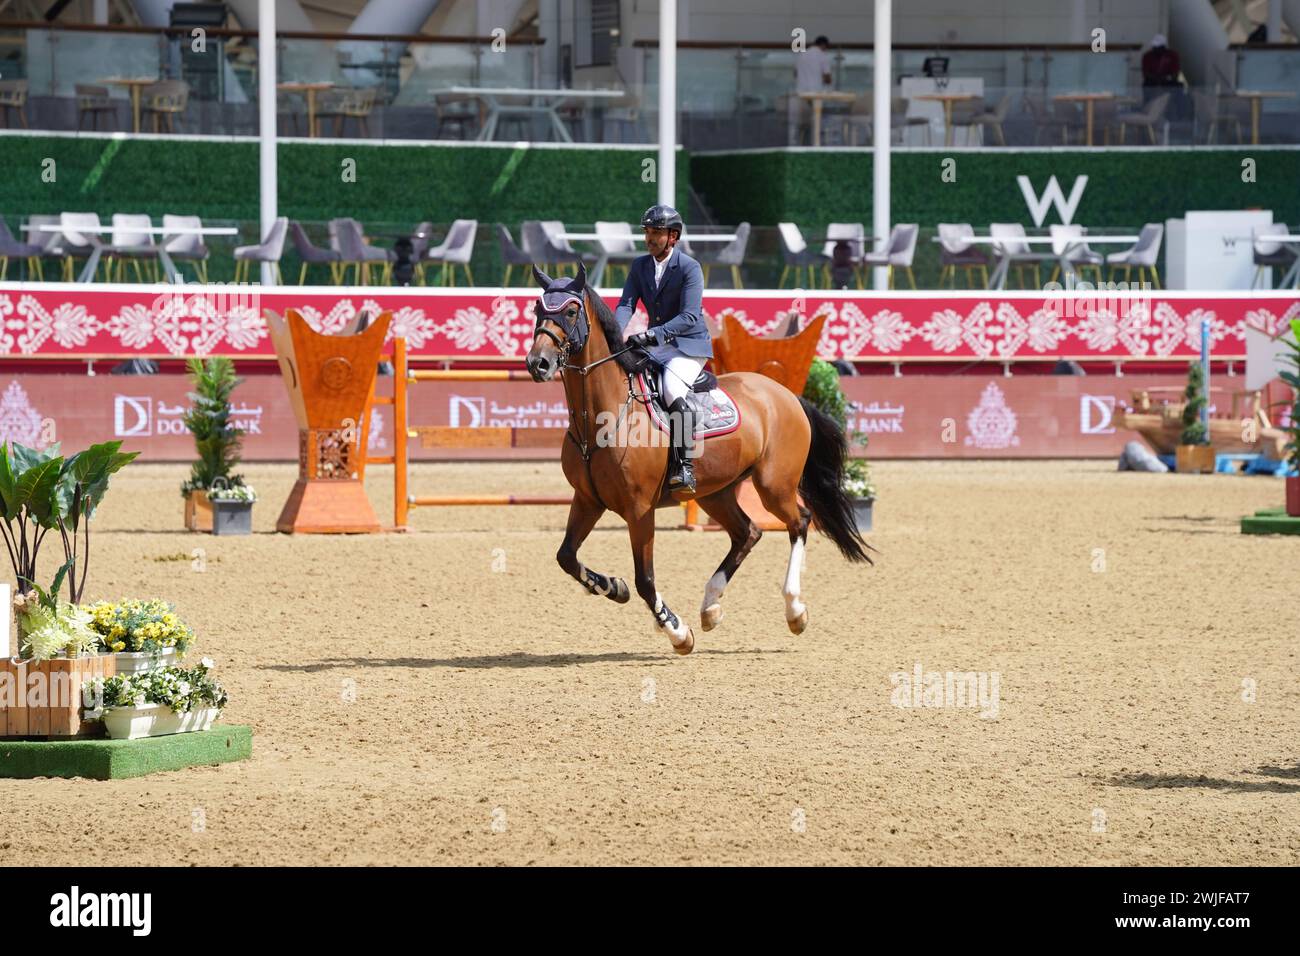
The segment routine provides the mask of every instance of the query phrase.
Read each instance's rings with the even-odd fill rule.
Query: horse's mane
[[[613,312],[599,295],[592,288],[586,288],[585,293],[588,301],[606,339],[611,354],[623,347],[624,340],[623,333]],[[645,364],[645,354],[637,350],[618,355],[614,360],[626,373],[637,373]]]

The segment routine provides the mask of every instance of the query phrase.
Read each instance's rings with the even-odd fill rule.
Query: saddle
[[[740,411],[734,400],[719,386],[717,376],[706,370],[702,370],[685,399],[692,409],[695,426],[693,434],[696,439],[704,439],[736,431],[740,423]],[[659,389],[659,375],[641,372],[636,375],[639,391],[650,398],[647,404],[651,420],[660,431],[670,434],[668,410]]]

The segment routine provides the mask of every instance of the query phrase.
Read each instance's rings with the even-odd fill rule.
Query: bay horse
[[[605,511],[613,511],[627,523],[633,555],[636,591],[653,613],[657,630],[668,637],[675,652],[688,655],[694,647],[694,630],[668,608],[655,586],[653,555],[656,509],[677,504],[667,491],[668,449],[662,441],[609,441],[609,421],[617,420],[628,427],[616,434],[652,436],[647,396],[638,392],[636,374],[649,359],[641,351],[622,347],[623,336],[613,312],[586,283],[585,267],[573,278],[552,279],[534,265],[533,275],[544,292],[535,305],[534,339],[525,363],[533,380],[541,383],[562,376],[570,422],[561,451],[562,470],[574,491],[565,536],[556,556],[559,565],[589,592],[625,604],[631,597],[625,580],[586,568],[576,553]],[[718,382],[740,408],[740,425],[734,432],[702,440],[703,450],[694,459],[698,505],[730,535],[730,551],[706,584],[701,610],[701,627],[708,632],[721,621],[723,590],[763,534],[737,502],[738,483],[750,477],[764,506],[787,526],[791,549],[783,589],[787,626],[797,636],[808,626],[808,611],[801,594],[800,575],[810,518],[849,561],[871,563],[841,483],[847,450],[844,433],[834,420],[778,382],[755,372],[720,375]]]

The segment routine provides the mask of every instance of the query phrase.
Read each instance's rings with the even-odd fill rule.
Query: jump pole
[[[397,528],[406,527],[411,507],[462,506],[542,505],[570,505],[571,496],[515,495],[508,494],[419,496],[411,495],[408,489],[409,439],[419,436],[419,432],[409,424],[409,385],[424,381],[517,381],[530,379],[527,373],[513,370],[410,370],[406,338],[396,337],[393,344],[394,378],[394,394],[391,400],[375,397],[374,404],[392,404],[394,409],[394,523]],[[366,459],[372,463],[387,463],[388,459]]]

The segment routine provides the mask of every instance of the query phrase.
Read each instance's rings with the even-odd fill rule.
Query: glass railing
[[[489,39],[284,34],[277,41],[278,110],[280,135],[421,139],[651,143],[657,139],[658,49],[645,40],[617,51],[613,65],[573,68],[557,81],[561,59],[537,39],[508,40],[500,50]],[[1172,94],[1151,135],[1144,124],[1126,130],[1125,141],[1177,145],[1244,141],[1281,144],[1300,143],[1300,48],[1278,46],[1227,50],[1214,64],[1214,81],[1187,91],[1143,89],[1139,50],[1133,46],[1096,54],[1083,47],[988,47],[949,49],[894,48],[891,67],[895,143],[902,146],[1114,145],[1119,139],[1118,114],[1141,110],[1162,91]],[[188,30],[0,27],[0,83],[26,83],[24,118],[29,129],[159,130],[180,133],[257,135],[258,42],[254,32],[210,30],[203,50],[195,51]],[[826,102],[820,135],[812,136],[806,105],[792,101],[797,54],[783,46],[729,46],[682,42],[678,52],[679,139],[685,148],[697,151],[806,144],[864,146],[869,142],[874,52],[867,46],[832,50],[834,90],[857,95],[857,102]],[[949,123],[943,96],[971,94],[950,106],[957,120],[974,113],[1003,113],[998,125]],[[162,112],[153,108],[158,92],[148,82],[168,81],[174,86]],[[946,58],[946,77],[925,76],[926,60]],[[1093,94],[1093,137],[1087,137],[1087,100],[1079,94]],[[502,90],[531,90],[531,95],[507,95]]]

